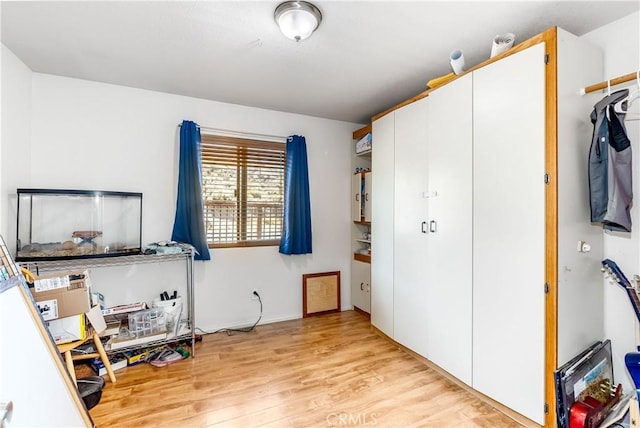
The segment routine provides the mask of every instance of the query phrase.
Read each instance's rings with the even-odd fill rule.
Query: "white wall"
[[[626,17],[588,33],[583,38],[603,48],[604,54],[604,62],[603,79],[613,78],[640,70],[640,13],[637,12]],[[614,353],[614,372],[617,382],[623,382],[626,389],[630,388],[632,383],[624,364],[624,354],[635,350],[638,325],[632,308],[624,291],[619,287],[603,281],[604,293],[604,327],[605,337],[611,339]],[[640,130],[639,121],[627,121],[626,125],[632,145],[633,159],[633,185],[636,198],[631,212],[633,225],[632,233],[614,233],[608,232],[604,234],[604,256],[617,262],[630,280],[634,274],[640,274],[640,241],[639,237],[640,217],[638,198],[640,194]],[[618,85],[611,89],[616,90],[627,87],[633,91],[639,89],[635,81],[624,85]],[[640,113],[640,103],[636,103],[632,110]]]
[[[277,247],[213,249],[211,262],[196,262],[196,325],[205,330],[251,324],[258,318],[259,304],[250,298],[250,289],[259,288],[264,305],[263,323],[301,317],[302,273],[340,270],[342,274],[342,307],[350,309],[350,216],[349,212],[351,132],[360,125],[99,83],[35,73],[33,79],[31,148],[23,150],[31,159],[30,178],[19,183],[19,187],[89,189],[143,192],[143,243],[170,239],[175,208],[178,154],[178,124],[184,119],[192,120],[203,126],[245,132],[285,136],[293,134],[305,135],[308,149],[313,235],[313,255],[285,256],[278,253]],[[137,266],[94,270],[94,287],[106,295],[108,305],[144,300],[149,302],[163,290],[183,289],[184,273],[180,265],[151,267]]]
[[[600,271],[603,254],[603,242],[602,227],[591,223],[589,194],[587,185],[588,167],[586,160],[590,145],[593,127],[589,117],[595,103],[601,98],[601,94],[592,93],[582,96],[578,92],[577,88],[590,85],[601,80],[603,61],[602,49],[559,28],[557,47],[558,55],[557,73],[558,111],[558,180],[558,288],[558,365],[564,364],[595,341],[604,338],[602,275]],[[590,252],[577,252],[577,244],[580,240],[586,242],[591,246]]]
[[[15,217],[12,213],[15,208],[15,191],[18,185],[28,180],[30,172],[31,98],[32,71],[19,60],[9,49],[1,45],[1,101],[2,99],[0,158],[0,233],[11,250],[15,250]]]

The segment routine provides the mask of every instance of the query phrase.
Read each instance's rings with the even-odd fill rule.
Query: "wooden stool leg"
[[[70,375],[74,383],[77,385],[75,370],[75,369],[73,360],[70,349],[64,353],[66,365]]]
[[[94,343],[107,372],[112,383],[116,382],[115,374],[112,368],[108,357],[105,351],[99,336],[98,334],[94,332],[93,337]]]

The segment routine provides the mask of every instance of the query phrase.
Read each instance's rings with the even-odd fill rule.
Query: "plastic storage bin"
[[[128,314],[129,332],[130,337],[140,337],[163,332],[166,332],[166,320],[164,311],[161,309],[149,309]]]
[[[180,296],[179,298],[166,300],[154,299],[152,306],[159,309],[163,310],[165,314],[166,326],[168,333],[171,333],[177,336],[179,331],[181,315],[182,313],[182,300]]]

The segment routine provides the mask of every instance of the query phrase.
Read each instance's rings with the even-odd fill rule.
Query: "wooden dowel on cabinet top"
[[[373,125],[369,124],[357,130],[353,131],[353,139],[358,139],[358,140],[362,138],[367,134],[372,132],[372,126]]]
[[[589,86],[588,86],[580,91],[584,94],[594,92],[602,89],[606,89],[608,86],[612,86],[628,82],[636,79],[637,75],[636,71],[613,79],[609,81],[605,81]]]

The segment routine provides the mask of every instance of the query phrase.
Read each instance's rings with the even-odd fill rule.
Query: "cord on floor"
[[[248,327],[240,328],[223,328],[213,331],[206,331],[196,326],[196,330],[201,332],[205,334],[213,334],[222,332],[226,332],[228,335],[232,335],[232,333],[236,332],[240,332],[247,333],[253,331],[257,325],[260,321],[263,315],[263,304],[260,295],[256,292],[254,292],[257,297],[260,304],[260,314],[256,322],[252,325]]]

